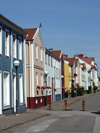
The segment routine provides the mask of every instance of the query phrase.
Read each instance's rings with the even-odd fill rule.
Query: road
[[[76,102],[72,104],[67,108],[72,109],[74,110],[72,111],[61,111],[47,110],[43,108],[34,110],[30,110],[32,111],[37,112],[45,112],[50,114],[51,115],[47,116],[41,118],[34,121],[29,122],[19,126],[17,126],[8,130],[2,133],[100,133],[100,112],[99,114],[100,106],[100,94],[96,94],[96,95],[91,96],[87,98],[85,98]],[[86,111],[82,111],[82,100],[85,100],[86,104]],[[58,107],[57,108],[58,110]]]

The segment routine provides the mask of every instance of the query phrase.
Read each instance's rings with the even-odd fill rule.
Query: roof
[[[75,59],[75,65],[77,65],[78,59]]]
[[[10,28],[16,28],[17,31],[24,35],[24,34],[27,34],[27,32],[24,29],[17,25],[2,15],[2,14],[0,14],[0,22],[6,23],[7,26],[9,26]],[[7,23],[6,22],[7,22]]]
[[[84,68],[85,67],[85,63],[80,63],[80,66],[81,64]]]
[[[72,66],[73,64],[73,59],[75,58],[64,58],[64,60],[68,61]],[[75,65],[77,65],[78,59],[75,59]]]
[[[60,58],[51,52],[51,50],[48,50],[45,46],[45,50],[50,54],[51,54],[60,61]]]
[[[64,60],[68,61],[72,66],[73,64],[73,58],[64,58]]]
[[[53,51],[55,50],[51,50],[49,51],[55,55],[60,58],[60,56],[62,51],[61,50],[57,50]]]
[[[28,32],[28,36],[26,38],[27,41],[33,40],[33,38],[37,30],[37,28],[32,28],[28,29],[23,29]]]
[[[90,62],[94,61],[94,57],[88,57],[90,58],[86,57],[88,58],[83,58],[82,60],[88,63],[92,63]]]

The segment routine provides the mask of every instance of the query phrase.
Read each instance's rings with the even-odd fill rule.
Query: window
[[[2,27],[0,27],[0,54],[2,54]]]
[[[38,73],[36,71],[36,85],[38,85]]]
[[[9,56],[9,31],[7,29],[5,32],[5,56]]]
[[[39,45],[35,44],[35,59],[38,60],[38,46]]]
[[[17,35],[13,34],[13,57],[16,58],[17,56],[17,49],[16,40],[16,36]]]
[[[50,55],[48,55],[48,65],[50,65]]]
[[[23,84],[22,75],[19,75],[19,84],[20,96],[20,104],[24,103],[23,102]]]
[[[55,58],[53,61],[54,66],[55,68]]]
[[[48,77],[48,86],[50,86],[50,77]]]
[[[19,60],[22,60],[22,40],[23,39],[19,38]]]
[[[43,86],[43,74],[41,72],[40,76],[41,86]]]
[[[51,57],[51,66],[53,66],[53,57]]]
[[[59,61],[58,63],[58,70],[59,68]]]
[[[4,106],[10,105],[10,88],[9,83],[10,85],[9,80],[9,73],[4,72],[3,79],[4,87],[3,91],[4,90],[3,94],[4,96]]]
[[[47,54],[45,52],[45,64],[47,64]]]
[[[42,63],[42,47],[40,47],[40,60]]]

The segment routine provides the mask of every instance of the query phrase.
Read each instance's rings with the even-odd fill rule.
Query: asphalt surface
[[[16,116],[17,115],[1,116],[0,119],[0,128],[3,133],[25,133],[42,132],[46,133],[47,132],[58,133],[62,132],[71,133],[99,133],[100,131],[100,109],[99,105],[100,101],[99,96],[100,98],[100,92],[97,92],[99,93],[86,95],[79,97],[70,98],[66,98],[63,100],[57,101],[59,102],[52,103],[52,110],[50,110],[49,111],[48,106],[37,109],[27,109],[27,111],[26,113],[22,113]],[[65,111],[65,105],[64,101],[67,100],[68,104],[68,108],[69,110],[71,109],[74,111]],[[82,111],[82,101],[85,100],[85,101],[86,107],[85,105],[86,110],[84,111]]]

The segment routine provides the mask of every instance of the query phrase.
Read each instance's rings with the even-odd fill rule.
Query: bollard
[[[65,110],[67,110],[68,109],[67,104],[67,100],[65,100]]]
[[[51,110],[51,106],[52,106],[51,100],[49,100],[49,110]]]
[[[85,101],[82,101],[83,111],[85,111]]]

